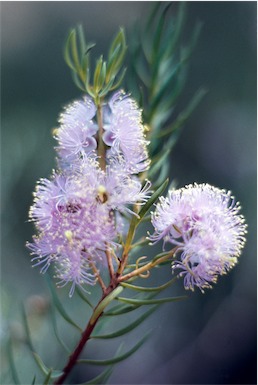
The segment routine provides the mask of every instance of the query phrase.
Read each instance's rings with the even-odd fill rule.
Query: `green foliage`
[[[89,43],[87,45],[81,25],[76,28],[71,30],[66,41],[64,52],[64,57],[67,64],[71,70],[73,79],[77,87],[94,98],[97,105],[109,92],[113,91],[119,87],[123,81],[126,69],[123,69],[123,62],[127,48],[126,43],[124,30],[121,28],[111,44],[108,54],[107,60],[104,59],[102,54],[96,62],[95,70],[91,74],[90,61],[90,53],[95,44]]]
[[[56,288],[54,287],[52,282],[51,279],[47,273],[45,276],[49,287],[50,292],[52,297],[53,303],[60,314],[64,319],[78,330],[81,332],[83,331],[80,326],[77,325],[73,320],[67,313],[58,297],[57,293],[56,292]]]
[[[7,343],[7,355],[10,365],[10,369],[14,385],[20,385],[21,383],[19,379],[15,363],[13,353],[13,348],[11,339],[10,337]]]
[[[104,366],[108,365],[112,365],[122,361],[129,357],[141,347],[150,335],[150,332],[148,332],[134,347],[125,353],[110,359],[102,360],[84,359],[78,360],[78,363],[82,363],[87,364]]]
[[[146,23],[136,24],[132,32],[129,46],[130,70],[128,77],[128,83],[134,96],[142,107],[144,120],[148,128],[147,136],[150,140],[149,152],[152,163],[147,176],[151,179],[159,179],[157,183],[165,179],[168,173],[168,157],[179,136],[181,129],[207,92],[203,88],[196,92],[185,109],[172,119],[172,115],[175,113],[178,101],[182,93],[187,77],[188,64],[199,35],[201,28],[201,24],[197,22],[190,40],[184,47],[182,43],[182,38],[186,17],[186,2],[156,2]],[[176,13],[174,7],[178,8]]]

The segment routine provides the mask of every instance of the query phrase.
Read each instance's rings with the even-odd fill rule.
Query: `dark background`
[[[152,336],[139,352],[115,368],[110,384],[256,384],[256,12],[256,2],[189,2],[186,31],[190,36],[195,20],[203,21],[202,33],[192,58],[187,81],[180,105],[188,102],[197,88],[204,85],[209,92],[184,128],[171,157],[171,179],[175,179],[179,187],[194,182],[205,182],[231,190],[242,205],[248,225],[247,244],[236,268],[226,277],[221,277],[213,290],[208,290],[204,295],[199,292],[191,293],[189,301],[164,305],[134,335],[134,342],[143,333],[152,328]],[[20,319],[20,302],[25,301],[28,309],[36,294],[44,299],[48,294],[45,282],[38,270],[32,270],[29,254],[24,245],[34,232],[33,227],[26,219],[36,181],[42,177],[48,177],[55,164],[54,141],[51,134],[63,105],[81,95],[73,84],[62,56],[62,48],[69,29],[80,22],[84,25],[87,40],[97,42],[96,54],[106,53],[109,43],[121,25],[129,31],[136,19],[145,19],[151,2],[1,2],[1,128],[2,246],[1,281],[2,303],[0,339],[5,347],[9,324],[15,338],[14,349],[20,378],[24,383],[32,381],[35,367],[26,350],[19,342],[23,340],[23,331]],[[50,366],[58,356],[61,367],[64,360],[51,333],[47,314],[31,310],[32,333],[38,349]],[[71,313],[84,325],[89,314],[87,309],[82,310],[75,300],[67,299],[67,290],[59,293]],[[101,357],[112,357],[115,347],[103,343],[95,345]],[[93,368],[81,368],[74,375],[73,381],[78,382],[95,373]],[[71,347],[78,336],[66,331],[66,325],[62,324],[62,331]],[[177,281],[175,293],[183,293],[182,281]],[[133,338],[128,334],[124,350],[129,348]],[[2,362],[4,371],[8,366],[4,353]],[[6,375],[5,383],[13,383]]]

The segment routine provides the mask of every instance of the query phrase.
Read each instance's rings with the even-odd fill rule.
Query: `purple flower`
[[[59,121],[61,125],[57,132],[56,136],[55,136],[59,143],[57,150],[61,158],[70,161],[76,160],[85,154],[88,154],[97,148],[97,143],[94,136],[98,130],[97,126],[92,120],[96,113],[96,108],[92,99],[85,96],[82,100],[76,101],[66,107],[64,112],[60,116]]]
[[[194,286],[198,287],[202,290],[211,287],[211,283],[216,282],[218,275],[224,274],[235,265],[245,243],[246,224],[242,215],[239,215],[240,205],[236,203],[230,193],[211,186],[207,184],[194,184],[185,187],[176,191],[170,190],[167,198],[161,197],[154,213],[152,213],[152,223],[155,229],[154,233],[150,238],[154,243],[163,238],[164,243],[168,242],[178,247],[176,253],[180,255],[180,260],[172,262],[172,266],[173,270],[177,269],[181,270],[180,276],[184,276],[184,285],[186,289],[194,290]]]
[[[147,147],[148,142],[145,137],[143,124],[141,118],[141,111],[134,100],[127,95],[122,91],[115,93],[109,102],[108,106],[110,110],[106,109],[104,116],[104,127],[105,131],[103,137],[104,142],[111,147],[111,156],[113,155],[117,156],[119,154],[123,156],[126,162],[127,170],[131,173],[137,173],[145,171],[148,167],[150,162],[148,158]]]
[[[150,198],[150,182],[146,181],[143,186],[136,174],[146,169],[149,163],[143,126],[141,122],[141,112],[132,99],[119,92],[110,100],[108,109],[105,105],[103,111],[103,120],[105,124],[105,131],[103,139],[110,148],[106,151],[106,165],[105,170],[101,169],[96,151],[97,141],[95,137],[98,129],[96,114],[96,108],[92,99],[86,96],[81,100],[75,101],[67,107],[60,117],[60,127],[56,133],[59,171],[54,172],[51,179],[40,179],[36,189],[34,203],[30,210],[30,220],[35,222],[38,235],[33,237],[33,242],[27,244],[33,256],[32,261],[35,266],[41,266],[41,273],[46,272],[50,265],[54,265],[59,285],[71,284],[70,295],[72,295],[76,285],[93,285],[96,281],[94,273],[96,266],[103,267],[106,263],[106,252],[108,248],[117,248],[116,240],[123,229],[124,213],[137,215],[130,206],[143,204]]]
[[[85,157],[74,168],[58,173],[54,172],[51,179],[41,179],[34,195],[34,203],[30,211],[30,219],[34,221],[39,234],[33,238],[33,242],[26,244],[32,253],[34,266],[41,265],[41,273],[45,272],[52,263],[56,270],[56,276],[62,286],[70,282],[71,286],[70,295],[74,292],[75,285],[94,284],[95,278],[91,269],[91,262],[102,266],[106,265],[105,252],[108,247],[117,247],[116,240],[118,234],[121,230],[121,222],[117,228],[115,209],[121,212],[132,212],[128,206],[132,204],[143,204],[149,197],[150,182],[146,182],[144,188],[136,177],[129,176],[125,170],[124,164],[113,161],[112,165],[108,165],[106,172],[100,169],[97,159]]]
[[[38,237],[34,237],[33,242],[27,244],[32,253],[34,265],[42,265],[41,272],[45,272],[52,262],[56,269],[56,277],[60,279],[62,285],[71,282],[72,286],[70,293],[72,295],[75,285],[94,284],[95,280],[90,267],[92,260],[94,264],[103,263],[105,252],[108,243],[113,244],[116,234],[114,217],[108,206],[99,201],[95,188],[86,182],[86,178],[81,178],[81,175],[76,174],[72,176],[54,174],[52,180],[42,180],[37,189],[35,196],[35,202],[31,209],[30,214],[31,220],[35,221],[39,233]]]

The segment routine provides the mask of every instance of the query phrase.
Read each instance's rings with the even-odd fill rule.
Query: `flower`
[[[61,125],[57,131],[55,138],[59,141],[59,146],[56,148],[61,158],[70,161],[74,161],[82,156],[91,152],[96,149],[97,145],[96,139],[94,137],[98,129],[97,125],[92,120],[96,113],[96,108],[92,99],[86,96],[84,96],[82,100],[77,100],[66,107],[64,112],[60,116],[59,121]]]
[[[35,223],[40,235],[33,237],[33,243],[26,244],[33,254],[37,256],[32,259],[35,265],[42,265],[41,272],[44,273],[52,263],[55,265],[56,273],[56,277],[60,279],[60,284],[73,283],[69,294],[72,295],[74,290],[75,284],[82,285],[86,283],[91,285],[95,283],[95,278],[91,269],[91,264],[105,263],[103,256],[107,248],[107,244],[112,244],[116,236],[114,215],[110,212],[109,207],[103,204],[98,199],[95,188],[85,181],[88,179],[78,174],[68,176],[54,173],[51,180],[43,179],[39,184],[35,196],[35,201],[30,212],[30,217]]]
[[[143,126],[141,122],[141,112],[134,101],[121,91],[112,97],[108,104],[103,109],[103,117],[105,131],[103,139],[110,148],[106,148],[105,170],[101,168],[96,148],[100,138],[95,138],[98,129],[95,104],[92,99],[86,96],[67,106],[59,118],[60,126],[56,132],[59,171],[54,171],[51,179],[40,179],[34,194],[34,203],[29,212],[30,220],[35,223],[38,235],[33,237],[33,242],[26,244],[31,251],[33,266],[41,266],[41,272],[45,273],[50,265],[54,265],[57,277],[61,286],[71,283],[70,295],[72,295],[76,285],[95,284],[96,265],[103,267],[106,263],[106,250],[117,247],[116,239],[123,230],[123,224],[126,220],[124,213],[138,215],[130,209],[130,205],[143,205],[150,197],[150,182],[146,181],[143,186],[136,174],[145,170],[149,163]]]
[[[105,144],[111,147],[111,155],[116,156],[119,154],[123,156],[125,160],[127,171],[133,174],[145,171],[148,167],[150,162],[148,158],[147,147],[148,142],[145,137],[144,132],[144,127],[141,118],[141,111],[134,100],[127,95],[123,91],[119,91],[110,99],[104,115],[104,127],[105,131],[103,137]]]
[[[176,254],[180,253],[180,259],[172,263],[173,270],[180,269],[180,276],[184,276],[184,288],[193,290],[196,285],[202,292],[204,288],[210,288],[212,283],[216,282],[218,276],[227,273],[237,262],[245,243],[246,224],[243,216],[239,214],[240,207],[239,203],[236,203],[230,192],[216,188],[207,184],[196,184],[190,185],[175,191],[170,189],[167,198],[161,197],[154,213],[152,213],[152,223],[155,229],[154,233],[150,238],[151,241],[156,242],[163,239],[165,244],[168,242],[176,246]]]

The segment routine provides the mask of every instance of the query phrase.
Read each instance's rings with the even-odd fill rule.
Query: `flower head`
[[[57,150],[61,158],[70,161],[75,160],[82,156],[91,152],[96,149],[97,143],[94,136],[98,130],[97,126],[92,120],[96,113],[96,108],[91,98],[85,96],[82,100],[75,101],[66,107],[64,112],[60,116],[59,122],[61,123],[60,127],[57,131],[56,138],[59,143]]]
[[[240,205],[236,203],[230,193],[211,186],[207,184],[194,184],[185,187],[176,191],[170,190],[167,198],[161,197],[155,211],[152,215],[152,223],[155,229],[154,234],[149,238],[155,242],[161,239],[174,245],[177,246],[177,253],[180,253],[180,259],[172,263],[173,270],[177,269],[181,270],[180,276],[184,276],[184,282],[185,288],[193,290],[195,285],[203,291],[204,288],[211,287],[211,283],[216,282],[218,275],[224,274],[235,265],[245,243],[246,224],[244,222],[244,217],[239,215]]]
[[[95,284],[96,263],[102,266],[106,264],[106,253],[108,249],[117,247],[116,240],[122,228],[121,222],[122,216],[125,212],[137,215],[130,209],[130,205],[142,205],[147,201],[150,195],[150,182],[146,182],[144,187],[136,174],[146,169],[149,163],[143,126],[141,122],[141,112],[133,100],[120,91],[111,98],[108,105],[102,106],[103,119],[105,132],[103,138],[99,136],[103,129],[97,134],[99,123],[94,102],[90,97],[85,96],[69,105],[60,116],[60,126],[56,132],[59,171],[54,172],[51,179],[41,179],[36,188],[34,203],[30,211],[30,220],[34,221],[39,234],[33,238],[33,242],[26,244],[32,253],[34,266],[41,265],[41,272],[44,273],[50,265],[54,265],[57,277],[61,286],[71,282],[70,296],[76,285]],[[99,155],[97,147],[101,140],[105,141],[107,148]],[[99,157],[105,157],[104,161],[105,167],[99,161]]]
[[[131,173],[138,173],[144,171],[148,168],[149,164],[147,149],[148,142],[145,138],[144,129],[141,118],[141,112],[136,103],[136,102],[122,91],[118,91],[110,100],[104,118],[105,123],[104,126],[105,131],[103,137],[104,142],[111,147],[111,154],[116,156],[119,154],[123,156],[126,162],[127,170]]]
[[[108,244],[112,243],[116,235],[114,216],[110,212],[109,208],[97,199],[96,189],[88,183],[86,177],[82,178],[80,174],[69,176],[54,174],[51,180],[46,179],[41,181],[35,194],[35,202],[31,209],[30,215],[31,219],[35,222],[39,232],[38,236],[34,238],[34,242],[27,245],[36,257],[32,257],[35,265],[42,265],[41,271],[45,272],[52,262],[56,269],[56,277],[61,280],[62,285],[71,282],[72,286],[70,293],[72,295],[75,285],[90,284],[94,284],[95,280],[91,268],[91,263],[103,263],[103,257]]]

